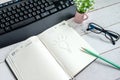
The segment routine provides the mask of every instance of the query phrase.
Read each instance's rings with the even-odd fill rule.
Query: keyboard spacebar
[[[13,25],[11,25],[12,29],[14,29],[22,27],[35,21],[35,18],[33,17],[28,19],[27,19],[17,23]]]

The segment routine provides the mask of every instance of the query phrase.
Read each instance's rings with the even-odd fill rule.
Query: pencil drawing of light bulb
[[[58,46],[59,48],[64,50],[70,53],[72,53],[72,51],[68,42],[66,41],[68,40],[67,36],[63,35],[59,35],[61,36],[58,36],[58,39],[54,41],[54,45]]]

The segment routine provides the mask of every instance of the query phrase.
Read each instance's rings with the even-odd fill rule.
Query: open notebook
[[[94,51],[84,39],[71,27],[69,27],[65,21],[64,21],[60,23],[47,30],[40,34],[36,36],[31,37],[23,42],[20,46],[11,52],[6,59],[6,62],[18,80],[67,80],[74,79],[75,75],[76,75],[95,59],[96,58],[91,56],[87,54],[86,54],[80,50],[82,46],[83,47],[84,47]]]

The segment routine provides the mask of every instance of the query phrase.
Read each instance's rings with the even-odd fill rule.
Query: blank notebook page
[[[51,53],[61,65],[68,74],[72,77],[73,77],[84,68],[89,64],[95,59],[94,57],[85,53],[80,50],[81,48],[82,47],[87,48],[91,50],[93,50],[85,40],[83,39],[82,38],[75,30],[67,25],[67,23],[63,22],[63,23],[56,25],[53,27],[49,29],[42,33],[43,34],[38,35],[40,39],[46,46]]]
[[[17,51],[14,57],[11,57],[13,62],[14,62],[15,68],[16,66],[17,71],[21,77],[22,78],[17,80],[22,80],[20,79],[25,80],[68,80],[71,78],[69,77],[68,76],[58,64],[48,51],[45,47],[39,40],[37,37],[33,37],[28,40],[26,41],[32,42],[28,45],[27,46],[27,47],[20,49]]]

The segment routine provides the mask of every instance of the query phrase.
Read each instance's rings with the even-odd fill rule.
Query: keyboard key
[[[34,6],[37,6],[37,3],[33,3]]]
[[[41,0],[41,1],[44,5],[45,1],[45,0]]]
[[[34,0],[32,1],[37,2],[39,0]]]
[[[50,13],[54,13],[57,12],[57,9],[55,8],[51,10],[50,9]]]
[[[15,10],[16,10],[16,6],[12,6],[12,9]]]
[[[42,12],[41,16],[44,17],[49,15],[50,13],[47,11],[43,13]]]
[[[61,10],[63,8],[60,6],[58,6],[58,9]]]
[[[46,7],[42,4],[41,7],[42,8]]]
[[[0,8],[3,7],[2,3],[1,5],[0,3]]]
[[[63,5],[61,6],[64,8],[67,6]]]
[[[23,11],[26,9],[23,7],[19,8]]]
[[[24,11],[24,14],[28,14],[28,11]]]
[[[32,15],[35,16],[38,14],[35,12],[33,12]]]
[[[33,4],[28,5],[32,8],[34,7]]]
[[[61,2],[59,3],[63,5],[65,3],[63,1],[59,1]]]
[[[70,2],[73,6],[74,2],[73,1]]]
[[[65,4],[67,7],[71,5],[69,4],[71,3],[67,2]]]
[[[20,9],[16,9],[17,13],[21,12],[21,10]]]
[[[26,0],[25,5],[28,5],[31,4],[27,1]]]
[[[37,6],[38,11],[40,8],[41,10],[40,6]]]
[[[5,30],[4,29],[0,29],[0,35],[5,33]]]
[[[11,19],[10,24],[14,24],[15,22],[16,21],[12,20]]]
[[[21,3],[21,7],[22,5],[24,8],[25,4],[26,3]]]
[[[12,8],[10,7],[9,6],[8,11],[12,11]]]
[[[0,24],[0,27],[3,28],[6,26],[4,24]]]
[[[13,14],[11,12],[7,12],[7,15],[10,16]]]
[[[5,27],[5,31],[7,31],[7,32],[12,30],[9,28],[11,27]]]
[[[1,20],[3,18],[1,14],[0,17]]]
[[[12,14],[16,14],[16,11],[14,10],[13,9]]]
[[[21,8],[20,4],[19,4],[15,6],[18,8]]]
[[[12,0],[15,2],[21,1],[19,0]]]
[[[21,21],[25,19],[23,17],[19,17],[20,22]]]
[[[19,15],[22,16],[25,14],[22,12],[20,12]]]
[[[5,19],[1,19],[2,24],[3,23],[6,22]]]
[[[34,17],[38,20],[41,19],[40,15],[38,15]]]
[[[38,14],[42,13],[38,10],[37,13]]]
[[[56,7],[54,6],[56,5],[52,5],[47,7],[46,6],[45,10],[49,10]]]
[[[0,15],[3,14],[2,10],[0,10]]]
[[[26,10],[27,9],[31,8],[29,6],[25,6]]]
[[[7,17],[7,15],[5,13],[1,15],[3,15],[3,17]]]
[[[30,3],[34,3],[33,0],[29,0]]]
[[[29,17],[26,15],[24,15],[24,19],[27,19]]]
[[[15,16],[13,15],[10,16],[11,19],[15,19]]]
[[[6,6],[10,3],[7,2],[2,5]]]
[[[32,9],[28,9],[28,12],[31,13],[32,11]]]
[[[8,17],[6,17],[6,21],[9,21],[11,19]]]
[[[53,2],[52,1],[48,1],[49,6],[50,5],[53,5]]]
[[[48,6],[50,5],[47,3],[45,3],[46,8]]]
[[[38,10],[36,8],[32,8],[33,12],[34,11]]]
[[[11,24],[8,22],[6,22],[5,25],[8,26]]]
[[[40,9],[41,12],[45,12],[45,10],[44,9]]]
[[[7,11],[7,9],[4,9],[3,12],[6,13]]]
[[[15,17],[18,18],[19,16],[19,14],[15,14]]]
[[[30,23],[35,21],[35,18],[31,17],[33,18],[30,18],[20,22],[13,25],[11,25],[12,29],[14,29],[22,27],[28,24],[30,24]]]
[[[28,17],[32,17],[32,13],[31,15],[29,12]]]
[[[38,3],[40,6],[42,4],[39,0]]]
[[[16,18],[15,21],[15,22],[19,22],[20,20]]]
[[[12,1],[7,2],[10,4],[15,3]]]

